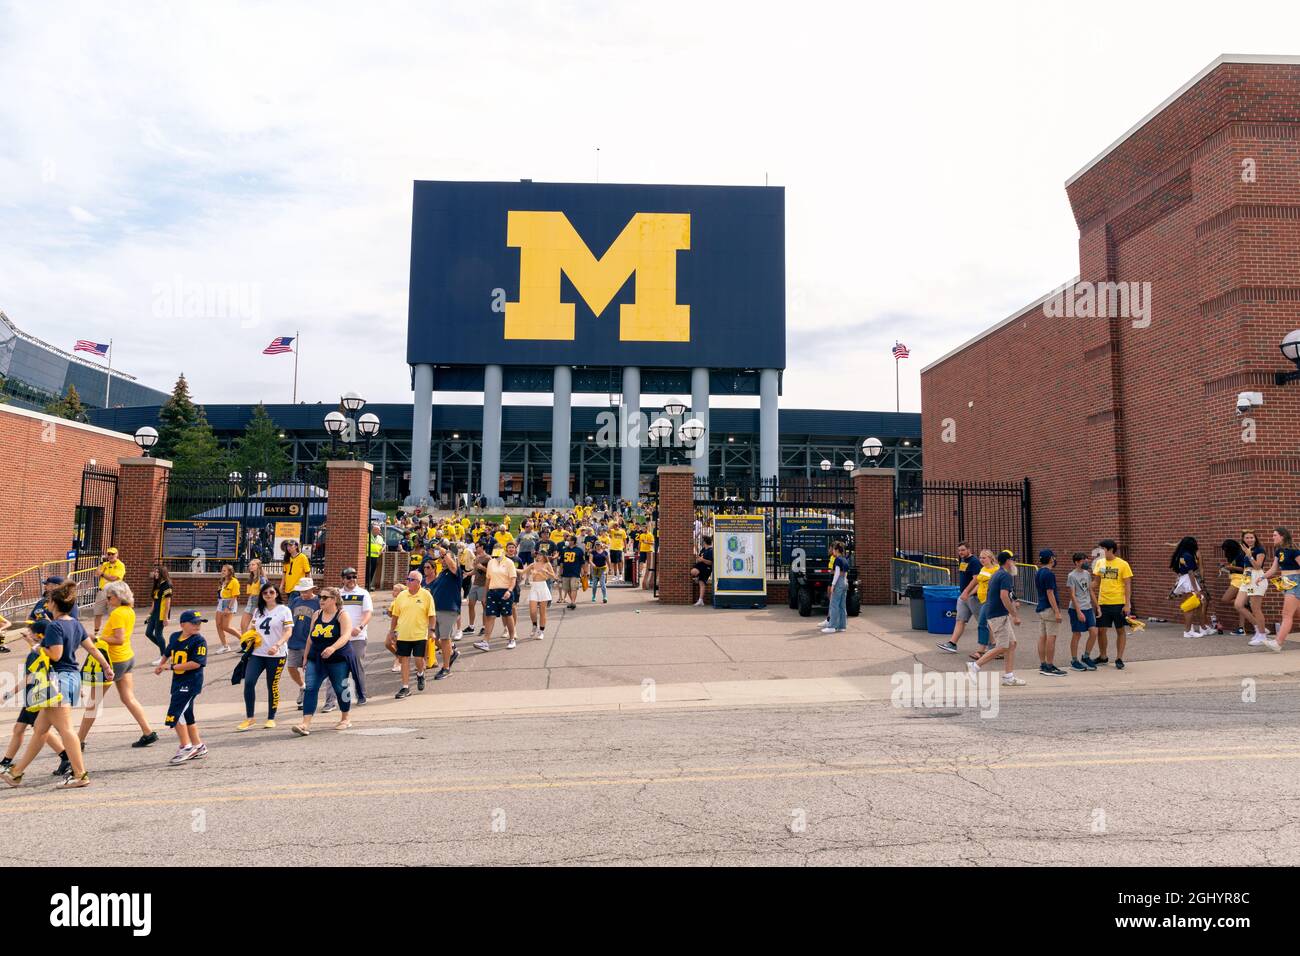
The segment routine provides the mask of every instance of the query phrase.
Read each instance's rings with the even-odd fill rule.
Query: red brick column
[[[160,558],[162,547],[162,533],[167,497],[167,477],[172,467],[172,461],[138,457],[119,458],[119,474],[115,512],[117,539],[111,543],[118,547],[120,560],[127,566],[126,581],[136,596],[137,608],[147,608],[153,566]]]
[[[665,604],[689,605],[694,602],[690,572],[693,554],[694,496],[694,466],[660,466],[657,470],[659,485],[659,549],[657,557],[657,577],[660,601]]]
[[[356,568],[361,574],[365,574],[368,539],[368,522],[370,510],[370,489],[373,467],[369,462],[344,460],[327,462],[328,501],[326,525],[327,532],[324,580],[317,585],[341,586],[340,573],[346,567]]]
[[[861,468],[852,472],[854,487],[855,564],[857,569],[863,604],[878,605],[890,604],[892,599],[890,586],[891,560],[895,554],[894,529],[894,498],[895,470],[884,468]]]

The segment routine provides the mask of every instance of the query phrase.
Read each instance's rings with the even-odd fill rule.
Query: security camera
[[[1236,411],[1239,416],[1247,413],[1253,408],[1262,406],[1263,402],[1263,395],[1259,392],[1243,392],[1238,394],[1236,401]]]

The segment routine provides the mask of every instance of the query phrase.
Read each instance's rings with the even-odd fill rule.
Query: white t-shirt
[[[289,607],[278,603],[274,608],[259,612],[255,610],[252,625],[262,636],[262,642],[253,652],[255,656],[272,657],[284,657],[287,653],[287,632],[291,633],[293,624],[293,614]],[[269,648],[275,644],[281,644],[278,653],[272,654]]]
[[[352,627],[360,629],[359,633],[349,639],[355,641],[368,640],[368,625],[361,625],[362,616],[364,612],[373,612],[373,602],[370,594],[366,589],[359,587],[340,589],[342,609],[347,611]]]

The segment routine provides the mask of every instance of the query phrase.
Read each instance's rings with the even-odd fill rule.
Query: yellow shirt
[[[1117,557],[1110,559],[1101,558],[1093,561],[1092,574],[1100,579],[1098,596],[1100,604],[1124,605],[1125,599],[1123,581],[1133,577],[1130,565],[1123,559]]]
[[[429,637],[429,620],[435,616],[435,607],[431,593],[425,587],[420,587],[414,595],[405,589],[393,600],[389,613],[397,622],[397,640],[402,641],[426,641]]]
[[[639,534],[637,539],[642,553],[647,553],[653,551],[654,547],[654,535],[648,532],[644,532]]]
[[[110,573],[115,575],[117,580],[123,580],[125,576],[126,570],[124,563],[119,560],[109,561],[106,560],[100,564],[100,576],[97,584],[101,588],[105,587],[109,580],[104,575]]]
[[[504,549],[506,545],[515,541],[514,535],[507,531],[498,531],[494,536],[498,546]]]
[[[602,533],[597,538],[598,542],[604,546],[608,550],[611,544],[611,536],[607,533]]]
[[[222,586],[220,593],[220,597],[224,599],[237,598],[240,594],[240,584],[237,578],[233,577],[228,582]]]
[[[626,540],[626,534],[621,528],[613,530],[609,534],[609,545],[612,550],[623,551]]]
[[[121,628],[125,638],[124,643],[120,645],[112,644],[107,644],[107,656],[110,663],[114,664],[128,660],[133,657],[131,637],[136,621],[136,615],[133,608],[125,605],[120,605],[111,611],[100,634],[101,640],[117,628]]]
[[[286,593],[292,593],[297,583],[303,578],[310,574],[310,563],[307,557],[300,552],[284,566],[284,589]]]
[[[549,536],[551,542],[557,544],[564,542],[564,533],[559,530],[553,530]]]
[[[977,576],[977,598],[983,604],[987,599],[988,586],[994,573],[996,573],[997,566],[982,567]]]
[[[450,540],[459,541],[463,539],[464,535],[464,529],[462,525],[457,523],[450,526],[449,533]]]

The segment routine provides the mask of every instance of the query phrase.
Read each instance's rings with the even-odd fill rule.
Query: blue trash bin
[[[950,635],[955,631],[957,601],[962,588],[949,585],[927,585],[923,589],[926,612],[928,633]]]

